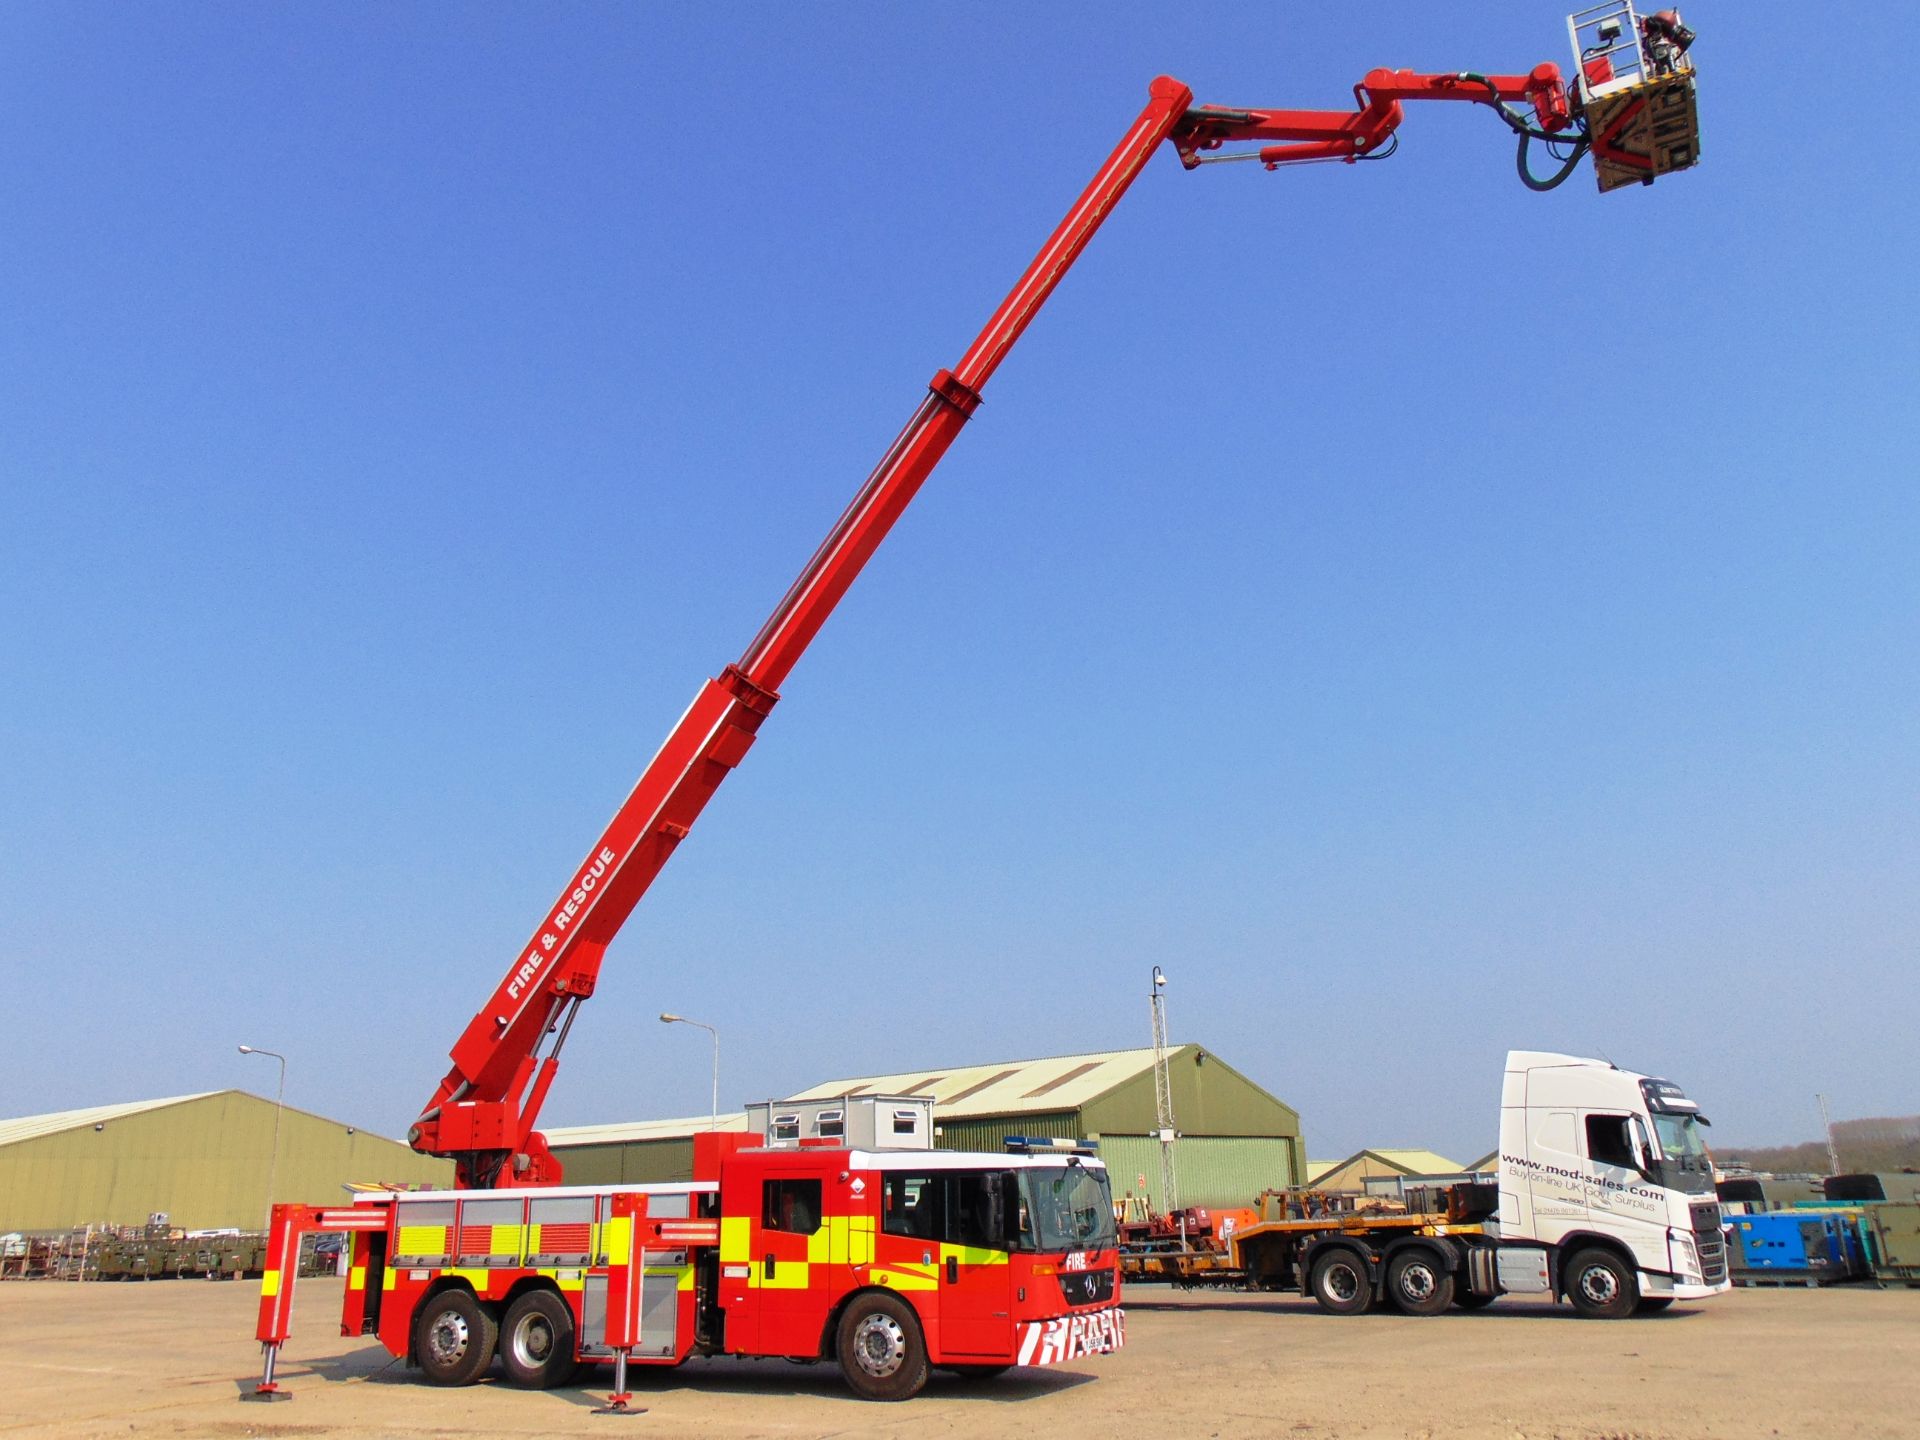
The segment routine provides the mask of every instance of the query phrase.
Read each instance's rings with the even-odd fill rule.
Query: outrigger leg
[[[626,1347],[615,1351],[613,1389],[606,1406],[596,1408],[590,1413],[611,1416],[638,1415],[646,1413],[646,1407],[633,1407],[631,1403],[632,1397],[628,1388],[627,1375],[628,1353]]]

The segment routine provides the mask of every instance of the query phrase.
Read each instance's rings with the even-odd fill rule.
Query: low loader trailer
[[[1331,1314],[1360,1314],[1383,1302],[1410,1316],[1484,1307],[1505,1294],[1547,1294],[1591,1318],[1622,1318],[1724,1293],[1731,1288],[1721,1217],[1698,1106],[1670,1081],[1625,1071],[1603,1061],[1535,1051],[1513,1051],[1506,1057],[1498,1180],[1449,1187],[1444,1207],[1403,1214],[1336,1208],[1332,1196],[1277,1190],[1261,1196],[1254,1219],[1240,1219],[1212,1245],[1132,1246],[1122,1253],[1122,1273],[1129,1282],[1216,1283],[1271,1290],[1297,1289]]]

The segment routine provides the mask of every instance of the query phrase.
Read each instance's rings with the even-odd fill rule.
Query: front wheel
[[[561,1296],[545,1288],[526,1292],[511,1304],[502,1323],[499,1346],[504,1370],[513,1384],[532,1389],[548,1389],[567,1384],[579,1371],[575,1355],[576,1332],[570,1307]]]
[[[916,1316],[907,1304],[888,1293],[874,1292],[858,1295],[844,1310],[836,1332],[836,1348],[841,1371],[851,1389],[863,1399],[886,1401],[906,1400],[926,1386],[930,1370],[924,1337]]]
[[[1372,1307],[1373,1289],[1367,1262],[1355,1250],[1342,1246],[1325,1251],[1314,1260],[1309,1275],[1309,1287],[1317,1303],[1329,1313],[1345,1315],[1362,1314]]]
[[[1434,1253],[1424,1247],[1402,1251],[1389,1264],[1386,1281],[1387,1292],[1397,1309],[1411,1316],[1431,1316],[1443,1312],[1452,1302],[1455,1286],[1454,1278]]]
[[[1634,1273],[1628,1265],[1611,1251],[1595,1248],[1574,1252],[1564,1272],[1565,1291],[1576,1312],[1586,1318],[1606,1319],[1623,1318],[1633,1313],[1639,1298]]]
[[[493,1358],[499,1329],[492,1316],[469,1291],[451,1288],[438,1294],[422,1306],[415,1323],[414,1356],[427,1382],[444,1386],[461,1386],[473,1383],[484,1373]]]

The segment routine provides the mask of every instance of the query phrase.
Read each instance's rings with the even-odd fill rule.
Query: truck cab
[[[1667,1080],[1620,1069],[1606,1062],[1548,1052],[1512,1051],[1506,1057],[1501,1110],[1498,1225],[1502,1290],[1560,1293],[1585,1313],[1608,1316],[1662,1309],[1676,1300],[1706,1298],[1731,1288],[1712,1164],[1702,1133],[1708,1122],[1681,1087]]]

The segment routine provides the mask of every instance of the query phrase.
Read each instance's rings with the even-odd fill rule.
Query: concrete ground
[[[178,1281],[131,1284],[10,1283],[0,1287],[0,1437],[55,1436],[561,1436],[961,1436],[1017,1434],[1024,1439],[1089,1436],[1477,1437],[1651,1440],[1655,1437],[1920,1437],[1920,1290],[1740,1290],[1712,1304],[1624,1322],[1585,1322],[1536,1301],[1508,1301],[1473,1316],[1329,1318],[1299,1299],[1137,1287],[1128,1294],[1129,1344],[1121,1354],[1053,1370],[1015,1371],[992,1382],[939,1376],[915,1402],[885,1406],[854,1401],[829,1365],[698,1360],[677,1371],[638,1371],[638,1418],[594,1417],[604,1388],[529,1394],[492,1380],[473,1390],[441,1390],[417,1383],[373,1342],[335,1336],[340,1281],[303,1280],[282,1376],[298,1398],[269,1408],[238,1403],[257,1369],[253,1284]]]

